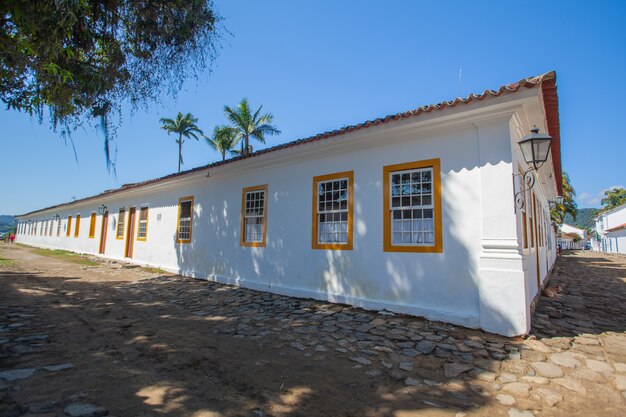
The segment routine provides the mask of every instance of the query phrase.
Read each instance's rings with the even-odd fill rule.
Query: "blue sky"
[[[163,103],[133,114],[125,111],[117,139],[117,178],[106,173],[101,136],[96,129],[88,126],[72,135],[79,161],[75,162],[72,147],[35,119],[12,111],[0,111],[2,129],[0,178],[2,182],[0,214],[16,214],[90,195],[125,184],[165,175],[177,170],[177,147],[173,138],[160,129],[159,118],[172,117],[179,111],[193,113],[207,134],[218,124],[224,124],[223,105],[234,105],[243,97],[271,112],[282,134],[254,147],[271,146],[362,121],[454,98],[458,91],[458,72],[462,68],[461,96],[553,70],[557,70],[560,108],[563,166],[578,193],[578,207],[599,207],[602,191],[615,185],[626,185],[623,164],[626,142],[622,124],[626,115],[621,99],[626,96],[626,1],[530,1],[514,2],[492,1],[329,1],[301,2],[268,0],[263,2],[223,0],[215,3],[231,35],[226,36],[212,71],[187,84],[176,98],[164,98]],[[220,159],[205,143],[191,141],[184,144],[184,170]]]

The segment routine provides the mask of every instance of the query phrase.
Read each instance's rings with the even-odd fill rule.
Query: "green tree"
[[[181,164],[183,164],[182,149],[182,145],[185,139],[190,137],[199,140],[199,136],[204,136],[202,130],[195,124],[199,121],[190,113],[184,115],[180,112],[176,115],[176,119],[165,118],[161,118],[160,121],[162,124],[161,128],[167,131],[169,136],[170,133],[174,133],[178,134],[178,138],[176,142],[179,148],[178,170],[179,174],[181,169]]]
[[[205,139],[210,146],[221,154],[223,162],[226,158],[226,154],[233,151],[240,138],[237,133],[236,129],[230,126],[215,126],[212,137],[205,137]]]
[[[577,214],[577,204],[575,201],[576,192],[570,182],[569,175],[564,171],[562,176],[563,194],[563,202],[554,206],[551,210],[551,219],[559,224],[563,223],[566,214],[570,214],[575,222]]]
[[[265,144],[265,135],[276,135],[281,133],[273,124],[273,117],[271,113],[261,114],[262,105],[253,113],[250,108],[248,100],[244,97],[234,109],[228,106],[224,106],[224,111],[227,118],[230,122],[232,127],[236,130],[238,138],[242,141],[241,146],[241,154],[245,156],[250,153],[249,139],[253,138]]]
[[[604,192],[605,198],[602,199],[601,202],[604,211],[610,210],[621,205],[626,204],[626,189],[619,187],[615,187]]]
[[[69,1],[31,0],[29,1],[0,1],[0,99],[8,108],[38,116],[41,124],[47,111],[53,129],[65,137],[77,128],[96,119],[104,133],[104,150],[107,168],[111,168],[111,144],[121,117],[121,103],[130,103],[133,110],[158,100],[164,93],[173,94],[179,91],[184,81],[204,71],[214,60],[218,49],[221,30],[221,18],[216,14],[211,0],[91,0]],[[117,121],[111,119],[111,115],[117,115]]]

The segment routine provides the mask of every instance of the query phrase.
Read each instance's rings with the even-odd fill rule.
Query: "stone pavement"
[[[541,297],[535,314],[533,328],[528,338],[508,338],[438,322],[381,312],[377,313],[341,305],[292,298],[180,277],[162,277],[130,283],[119,283],[116,288],[147,303],[160,301],[200,320],[211,320],[214,334],[250,340],[270,341],[274,348],[301,355],[303,361],[313,357],[340,358],[353,364],[354,371],[375,383],[384,381],[407,387],[414,393],[443,392],[447,394],[423,401],[425,406],[459,417],[483,414],[477,400],[495,405],[490,414],[515,417],[589,415],[626,416],[626,257],[588,253],[565,254],[554,269],[551,285],[562,284],[562,291],[556,298]],[[25,355],[45,348],[47,333],[31,334],[28,328],[35,318],[28,308],[10,309],[0,305],[0,347],[4,366],[7,357]],[[13,389],[23,380],[37,373],[73,372],[73,363],[51,363],[46,367],[25,367],[0,370],[0,391]],[[97,404],[81,404],[78,397],[74,402],[64,402],[64,415],[79,416],[104,415],[108,412]],[[58,403],[23,404],[21,410],[32,414],[60,409]],[[274,415],[259,411],[256,416]]]

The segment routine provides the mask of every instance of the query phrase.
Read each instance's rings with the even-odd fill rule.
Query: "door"
[[[536,274],[538,293],[541,291],[540,260],[539,255],[539,242],[540,238],[539,233],[539,226],[538,228],[539,221],[538,217],[536,197],[534,193],[532,193],[533,216],[534,224],[532,225],[533,229],[532,233],[534,233],[534,246],[536,261]]]
[[[108,211],[105,211],[102,218],[101,234],[99,250],[99,254],[103,254],[105,253],[106,241],[108,226]]]
[[[126,244],[125,257],[132,258],[133,256],[134,239],[135,221],[136,208],[133,207],[129,209],[128,223]]]

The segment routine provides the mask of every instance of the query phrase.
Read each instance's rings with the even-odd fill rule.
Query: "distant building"
[[[345,303],[373,310],[387,309],[511,336],[529,332],[532,310],[556,258],[556,234],[550,223],[549,202],[562,193],[562,179],[556,74],[552,72],[461,99],[426,106],[265,149],[252,154],[139,183],[18,216],[18,242],[29,245],[70,250],[162,268],[182,275],[287,295]],[[538,169],[532,189],[524,189],[523,174],[529,170],[518,143],[535,125],[553,138],[549,160]]]
[[[615,253],[621,253],[626,254],[626,204],[603,213],[596,218],[596,234],[592,241],[593,249],[600,252]]]
[[[560,226],[560,230],[558,236],[558,244],[562,250],[583,249],[587,242],[587,234],[586,230],[564,223]]]

